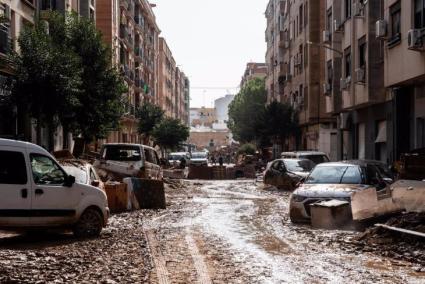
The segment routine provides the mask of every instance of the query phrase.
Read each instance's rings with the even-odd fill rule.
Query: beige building
[[[190,144],[194,144],[199,149],[207,149],[211,151],[219,150],[222,146],[229,146],[231,139],[231,133],[227,130],[221,130],[221,131],[204,128],[200,129],[192,130],[189,137],[188,142]]]
[[[389,156],[387,141],[387,118],[390,114],[389,98],[386,94],[384,86],[384,49],[381,41],[376,38],[375,24],[383,14],[383,1],[340,0],[326,0],[326,13],[322,16],[326,24],[322,32],[321,44],[326,51],[325,65],[322,67],[327,77],[323,84],[323,88],[326,95],[326,109],[328,113],[335,115],[338,119],[338,135],[333,144],[337,145],[338,159],[374,159],[388,162]]]
[[[160,31],[157,25],[154,13],[152,9],[153,5],[146,0],[97,0],[96,5],[96,26],[102,32],[105,42],[111,47],[114,52],[114,63],[123,75],[128,87],[128,93],[124,94],[126,103],[126,112],[121,121],[121,127],[120,131],[115,131],[108,137],[107,142],[141,142],[141,138],[137,131],[137,121],[135,117],[137,108],[147,101],[154,102],[157,92],[157,69],[158,47],[158,38]]]
[[[257,63],[251,62],[247,64],[244,74],[241,81],[240,87],[243,88],[246,83],[251,80],[255,78],[265,78],[267,75],[267,64],[265,63]]]
[[[384,67],[384,83],[387,90],[387,96],[393,99],[389,107],[388,132],[389,155],[395,160],[399,158],[400,154],[416,148],[425,148],[425,43],[424,39],[425,33],[425,4],[423,0],[411,1],[403,0],[399,1],[393,0],[384,0],[383,17],[378,19],[376,34],[381,41],[383,47]]]
[[[190,126],[193,127],[205,127],[212,128],[213,125],[217,120],[215,108],[208,108],[203,107],[199,108],[190,108]]]
[[[158,96],[157,103],[165,112],[165,116],[173,118],[180,119],[183,123],[188,124],[189,114],[189,80],[177,65],[172,53],[165,39],[160,37],[159,40],[158,81]]]
[[[266,11],[267,23],[266,37],[267,45],[266,61],[268,66],[268,73],[266,81],[266,87],[268,91],[268,102],[275,101],[290,103],[298,113],[298,118],[301,135],[283,143],[284,149],[280,147],[282,143],[275,143],[275,152],[278,153],[282,150],[304,149],[305,150],[319,150],[328,153],[332,158],[336,158],[336,151],[331,147],[333,136],[336,132],[334,118],[326,112],[326,105],[322,85],[325,78],[323,68],[325,52],[323,48],[309,43],[319,43],[324,25],[325,0],[309,1],[304,0],[286,1],[270,0]]]

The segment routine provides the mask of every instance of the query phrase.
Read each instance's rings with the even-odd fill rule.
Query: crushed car
[[[390,185],[386,182],[380,173],[379,169],[373,163],[365,161],[355,160],[330,163],[323,163],[315,167],[306,179],[292,194],[290,198],[290,205],[289,214],[292,222],[311,222],[311,205],[325,201],[335,200],[346,201],[351,205],[352,220],[362,220],[400,211],[401,207],[392,201]]]
[[[100,157],[95,161],[94,166],[98,171],[99,175],[105,180],[111,180],[120,181],[126,177],[136,177],[140,178],[162,180],[162,170],[160,166],[160,161],[157,153],[154,148],[144,145],[138,144],[116,143],[103,144],[100,154]]]
[[[294,190],[297,185],[302,179],[306,178],[315,165],[311,160],[305,159],[278,159],[269,163],[264,173],[264,183],[268,185],[272,185],[280,189],[289,190]]]
[[[59,163],[68,174],[74,176],[78,183],[90,185],[98,188],[104,191],[105,189],[104,183],[102,182],[95,169],[88,161],[77,159],[58,159]]]

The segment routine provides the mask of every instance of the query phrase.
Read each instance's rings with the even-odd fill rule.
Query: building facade
[[[214,124],[217,120],[215,109],[216,108],[208,108],[203,107],[199,108],[190,108],[190,126],[193,127],[203,127],[212,128],[213,122]]]
[[[374,159],[388,162],[391,158],[387,138],[388,123],[391,112],[389,97],[384,86],[384,50],[382,42],[376,38],[375,24],[383,15],[383,1],[343,0],[345,1],[326,0],[326,13],[323,17],[326,21],[326,27],[323,31],[322,38],[323,47],[327,49],[324,68],[326,79],[323,87],[326,94],[326,108],[329,113],[335,115],[338,119],[338,133],[337,142],[339,159]]]
[[[7,55],[14,51],[18,51],[17,40],[21,31],[25,24],[33,24],[35,12],[37,7],[37,2],[34,0],[21,1],[11,0],[0,0],[0,12],[4,20],[0,25],[0,57],[3,61]],[[28,122],[28,118],[24,115],[16,108],[11,106],[5,99],[10,93],[10,84],[14,79],[14,71],[7,65],[0,68],[0,137],[27,139],[31,138],[31,128]]]
[[[145,102],[150,102],[155,103],[157,92],[157,67],[159,36],[160,31],[157,25],[152,6],[147,0],[97,0],[96,5],[96,26],[102,32],[105,43],[111,46],[114,52],[113,61],[124,77],[129,91],[124,96],[126,111],[121,120],[121,129],[118,131],[112,131],[106,142],[141,143],[141,138],[137,131],[137,120],[135,116],[138,108]]]
[[[384,0],[383,16],[376,24],[377,29],[376,34],[381,41],[383,46],[384,68],[384,83],[387,90],[387,96],[393,100],[387,104],[387,129],[388,133],[387,142],[389,161],[398,160],[401,154],[414,149],[425,147],[425,43],[424,39],[425,33],[425,0],[406,1]]]
[[[215,100],[214,102],[215,110],[215,116],[217,121],[223,123],[228,123],[226,122],[230,119],[229,118],[228,112],[230,103],[232,102],[235,97],[235,95],[233,95],[229,94],[225,96]]]
[[[325,23],[324,14],[326,4],[324,0],[311,1],[301,0],[290,1],[286,0],[270,0],[266,11],[267,23],[266,36],[267,46],[266,61],[268,68],[266,83],[268,94],[268,102],[274,101],[290,103],[297,112],[300,134],[286,141],[275,141],[276,154],[283,150],[293,150],[297,149],[310,150],[319,150],[328,154],[332,159],[336,159],[336,149],[332,145],[336,136],[336,126],[335,119],[326,110],[326,103],[322,85],[326,79],[323,70],[325,51],[319,45]]]
[[[244,74],[241,81],[240,87],[243,88],[246,83],[251,80],[255,78],[259,78],[264,79],[267,75],[267,67],[266,63],[255,63],[251,62],[247,64]]]

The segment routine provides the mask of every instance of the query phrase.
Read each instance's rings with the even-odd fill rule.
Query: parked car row
[[[208,166],[208,153],[206,152],[191,152],[193,153],[185,152],[173,152],[168,155],[168,161],[172,166],[179,167],[182,161],[184,160],[186,165],[197,166]]]

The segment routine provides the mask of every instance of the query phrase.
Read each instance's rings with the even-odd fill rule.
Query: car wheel
[[[84,211],[79,220],[74,226],[73,231],[74,235],[78,238],[83,238],[98,237],[100,234],[103,226],[101,214],[96,210],[92,208],[89,208]]]

